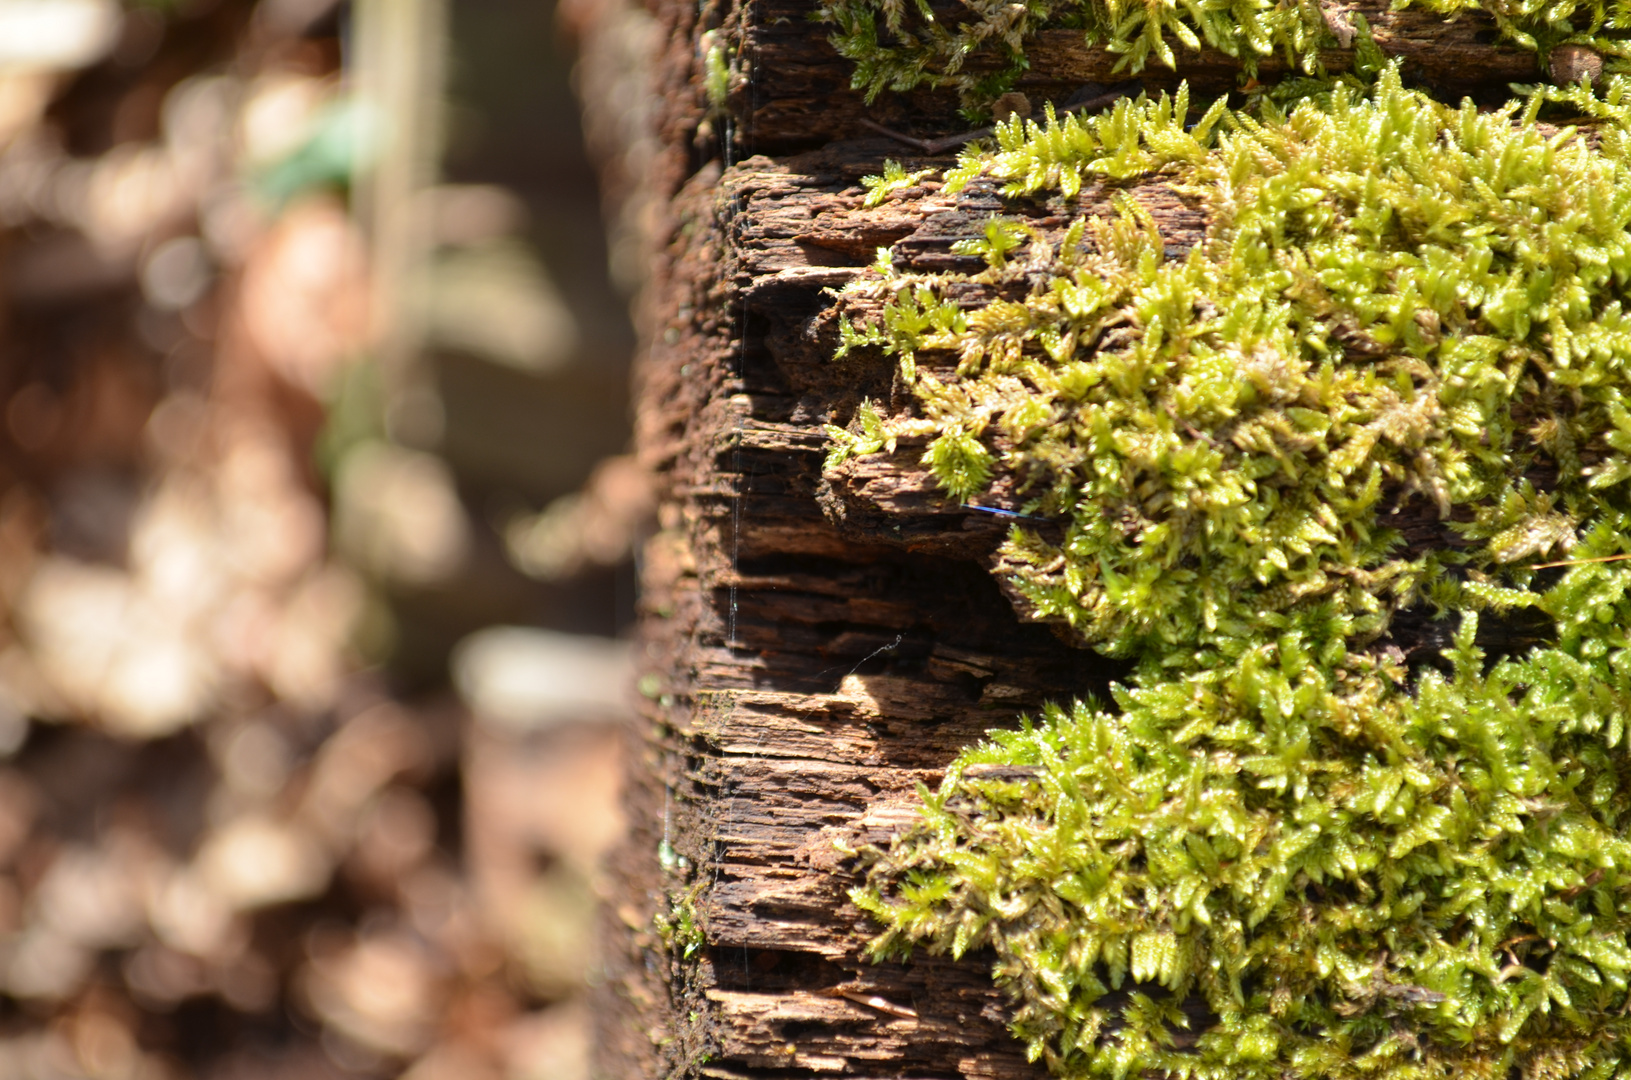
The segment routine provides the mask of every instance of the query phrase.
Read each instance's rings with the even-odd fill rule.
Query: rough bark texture
[[[610,1077],[1041,1077],[1004,1028],[1007,1004],[988,978],[989,956],[871,965],[861,953],[874,928],[845,898],[854,878],[840,847],[883,842],[912,818],[916,784],[934,784],[957,750],[1047,701],[1104,693],[1118,666],[1020,618],[984,565],[1006,529],[1002,519],[947,502],[914,464],[922,448],[852,462],[823,478],[824,423],[846,421],[863,395],[906,407],[886,360],[831,361],[837,331],[832,296],[884,244],[913,269],[973,265],[950,250],[1001,206],[992,187],[976,184],[953,200],[926,184],[867,211],[858,178],[880,171],[884,156],[922,165],[887,138],[855,139],[860,116],[926,133],[958,128],[947,96],[917,95],[867,108],[847,87],[848,69],[792,0],[771,0],[732,12],[674,3],[655,8],[667,49],[650,71],[664,99],[655,182],[672,193],[655,228],[652,278],[646,283],[637,434],[642,459],[663,479],[662,530],[646,551],[643,592],[649,728],[632,794],[633,838],[617,869],[628,886],[615,905],[602,1000],[601,1074]],[[1451,24],[1367,7],[1385,48],[1417,57],[1421,76],[1448,80],[1460,69],[1494,82],[1533,77],[1533,57],[1490,48],[1493,28],[1472,18]],[[745,35],[748,78],[733,91],[734,133],[701,102],[699,31],[724,23]],[[1110,60],[1060,36],[1033,53],[1033,82],[1048,93],[1107,76]],[[1181,257],[1205,229],[1199,211],[1161,182],[1130,187],[1160,224],[1172,257]],[[727,145],[789,155],[704,164],[711,126]],[[1437,519],[1405,506],[1406,534],[1414,545],[1446,543]],[[691,903],[704,936],[688,957],[683,933],[657,929]],[[1185,73],[1223,90],[1234,74],[1205,56]],[[1046,229],[1065,227],[1064,208],[1039,202],[1021,210]]]
[[[662,533],[647,556],[645,604],[652,615],[650,664],[664,679],[651,762],[665,787],[647,794],[643,859],[652,864],[664,839],[690,868],[670,871],[655,887],[677,898],[694,886],[708,945],[687,962],[649,943],[670,982],[644,988],[656,999],[671,993],[673,1043],[660,1049],[662,1069],[723,1077],[759,1070],[866,1075],[1034,1076],[1002,1026],[1003,1006],[980,962],[872,966],[858,956],[870,927],[843,897],[851,881],[836,845],[882,841],[909,816],[916,783],[932,783],[957,749],[1043,701],[1103,691],[1112,666],[1019,619],[974,556],[1000,535],[986,516],[948,508],[936,493],[881,473],[875,496],[890,508],[910,508],[917,520],[898,538],[861,483],[823,488],[821,424],[871,383],[889,387],[888,372],[834,367],[821,321],[825,290],[853,274],[811,236],[922,232],[986,211],[883,208],[857,215],[859,174],[876,169],[881,144],[851,144],[781,165],[756,157],[724,174],[700,172],[677,201],[686,220],[667,253],[673,269],[644,377],[643,448],[672,485]],[[822,510],[858,507],[836,524]],[[928,258],[950,241],[925,240]]]

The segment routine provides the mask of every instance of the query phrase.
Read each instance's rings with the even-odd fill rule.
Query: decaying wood
[[[601,998],[601,1074],[610,1077],[1042,1077],[1003,1027],[1008,1005],[988,977],[990,956],[872,964],[862,954],[874,927],[847,899],[856,867],[844,852],[894,836],[911,821],[918,784],[933,785],[960,748],[1048,702],[1105,693],[1122,668],[1019,617],[985,567],[1010,522],[948,500],[921,474],[919,445],[851,461],[823,476],[827,423],[846,423],[863,397],[910,408],[887,357],[834,359],[839,290],[889,244],[898,266],[921,270],[976,268],[951,245],[979,233],[992,212],[1021,213],[1046,234],[1061,232],[1080,209],[1045,201],[1010,206],[979,181],[954,198],[928,182],[866,210],[859,180],[893,157],[912,169],[936,163],[856,123],[864,117],[906,133],[943,134],[958,128],[950,95],[914,94],[869,108],[847,87],[848,69],[792,0],[763,2],[735,10],[666,2],[654,7],[668,42],[651,75],[666,96],[659,125],[666,150],[653,175],[667,207],[646,292],[636,440],[643,460],[663,481],[662,529],[645,552],[642,599],[649,736],[632,788],[633,837],[616,870],[622,878]],[[1533,57],[1490,47],[1494,28],[1472,17],[1451,23],[1360,4],[1385,48],[1412,56],[1419,78],[1437,74],[1470,90],[1534,76]],[[1044,35],[1025,86],[1035,101],[1117,75],[1070,35]],[[741,30],[743,66],[727,122],[700,97],[701,31],[722,24]],[[1123,187],[1159,224],[1170,258],[1182,258],[1205,232],[1200,208],[1158,179]],[[1408,506],[1398,522],[1411,545],[1445,544],[1443,523]],[[659,926],[693,903],[705,940],[691,953]],[[1394,645],[1403,653],[1432,645],[1443,626],[1406,620]],[[1178,75],[1234,86],[1234,68],[1203,57]],[[794,155],[705,162],[709,145]],[[1015,506],[1010,477],[1000,477],[987,505]],[[1083,202],[1108,207],[1109,190],[1096,187]]]
[[[876,170],[887,142],[875,139],[781,164],[762,158],[694,178],[677,202],[675,237],[650,300],[667,318],[650,329],[639,436],[649,464],[668,478],[670,496],[645,564],[648,668],[663,678],[651,707],[657,734],[647,763],[657,776],[636,812],[644,819],[623,870],[643,886],[646,904],[624,904],[622,923],[638,928],[632,953],[609,959],[622,1034],[615,1075],[797,1075],[1027,1077],[1038,1075],[1003,1026],[1004,1004],[980,961],[872,965],[859,954],[872,929],[844,895],[855,880],[840,847],[883,841],[909,821],[917,784],[932,783],[959,748],[1045,702],[1105,691],[1116,666],[1065,644],[1043,627],[1021,625],[989,574],[967,555],[999,538],[981,514],[949,512],[939,495],[899,491],[924,509],[923,544],[861,538],[823,512],[823,425],[889,373],[834,366],[823,313],[874,246],[920,233],[923,259],[944,258],[955,229],[940,214],[983,220],[985,194],[961,206],[929,195],[863,212],[858,176]],[[650,920],[667,901],[700,884],[697,902],[708,945],[687,963],[660,949]],[[657,851],[666,844],[687,867],[662,873]]]

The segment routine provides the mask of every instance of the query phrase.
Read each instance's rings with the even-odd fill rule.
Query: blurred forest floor
[[[632,549],[650,511],[645,480],[625,457],[630,329],[614,279],[631,289],[639,272],[615,236],[610,257],[553,8],[543,0],[459,0],[450,10],[447,125],[435,181],[409,194],[429,239],[405,279],[419,320],[420,380],[404,389],[376,359],[380,337],[377,248],[356,208],[372,142],[389,138],[389,121],[350,91],[349,6],[324,0],[0,0],[0,1076],[12,1080],[316,1080],[407,1075],[412,1080],[578,1080],[589,1075],[580,990],[592,977],[597,858],[620,834],[617,799],[631,659],[616,637],[633,618]]]

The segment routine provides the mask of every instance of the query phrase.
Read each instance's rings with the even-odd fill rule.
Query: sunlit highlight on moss
[[[914,444],[948,496],[968,500],[1006,471],[1044,527],[1014,527],[997,563],[1028,615],[1066,622],[1086,641],[1137,666],[1114,711],[1081,702],[964,753],[926,803],[923,823],[870,859],[869,885],[853,895],[887,927],[874,951],[994,949],[996,978],[1015,995],[1014,1030],[1057,1076],[1290,1077],[1613,1077],[1630,1074],[1631,751],[1631,393],[1631,83],[1550,92],[1600,121],[1593,132],[1542,133],[1532,122],[1540,97],[1491,113],[1436,104],[1387,71],[1370,94],[1339,85],[1281,115],[1269,104],[1255,118],[1214,108],[1193,124],[1185,97],[1122,103],[1102,117],[1009,122],[946,177],[947,190],[990,176],[1012,197],[1076,195],[1093,183],[1157,176],[1200,202],[1208,225],[1203,244],[1172,261],[1154,219],[1127,190],[1057,234],[1002,217],[958,249],[986,262],[980,273],[908,274],[884,259],[853,288],[843,347],[894,354],[917,406],[910,415],[884,416],[871,404],[835,439],[832,460]],[[1385,636],[1405,608],[1446,620],[1455,640],[1441,664],[1407,669]],[[1411,553],[1389,524],[1396,509],[1448,522],[1459,546]],[[1510,655],[1483,655],[1477,625],[1522,611],[1535,629]]]

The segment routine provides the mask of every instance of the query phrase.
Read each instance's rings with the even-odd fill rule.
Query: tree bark
[[[631,844],[620,853],[601,993],[600,1074],[607,1077],[1043,1077],[1004,1028],[1008,1006],[989,978],[989,955],[873,965],[862,953],[875,928],[846,898],[855,881],[844,850],[886,841],[912,818],[918,784],[933,786],[959,749],[1049,702],[1105,693],[1122,668],[1041,625],[1023,623],[986,567],[1007,523],[944,499],[916,464],[921,446],[853,461],[823,477],[826,423],[845,424],[862,397],[889,402],[896,392],[892,362],[831,359],[838,338],[833,294],[888,244],[902,268],[973,268],[950,248],[996,212],[1026,213],[1045,231],[1069,224],[1061,204],[1007,205],[979,181],[953,199],[928,183],[866,210],[859,180],[891,157],[914,169],[931,161],[859,125],[863,118],[921,136],[959,130],[954,94],[913,93],[866,105],[805,5],[779,0],[728,8],[651,0],[661,45],[647,72],[657,95],[651,273],[643,294],[637,405],[637,448],[662,488],[661,530],[645,551],[642,606],[647,729],[634,757]],[[1407,56],[1417,79],[1478,95],[1537,74],[1534,56],[1494,46],[1493,24],[1471,16],[1452,22],[1362,3],[1385,51]],[[1062,98],[1082,82],[1114,80],[1112,58],[1060,33],[1043,35],[1022,88],[1034,98]],[[1129,187],[1159,223],[1171,258],[1181,258],[1206,228],[1198,207],[1158,180]],[[717,26],[741,45],[727,115],[711,114],[701,88],[702,32]],[[1202,92],[1233,88],[1234,62],[1201,53],[1175,72],[1145,71],[1145,87],[1169,86],[1186,77]],[[1454,542],[1435,517],[1406,507],[1403,532],[1421,547]],[[676,927],[686,906],[694,908],[700,943]]]

